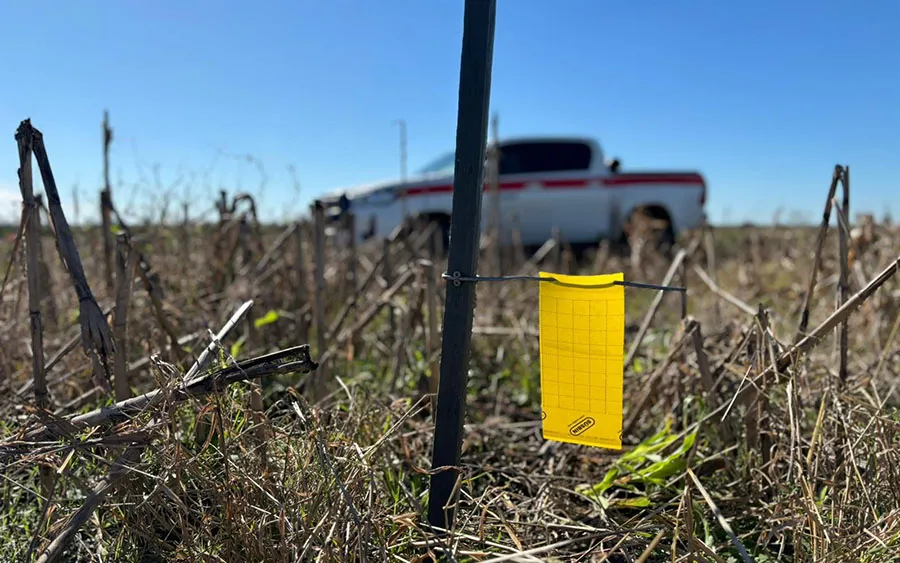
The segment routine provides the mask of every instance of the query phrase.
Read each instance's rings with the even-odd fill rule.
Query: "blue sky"
[[[194,216],[208,210],[218,187],[259,192],[265,217],[283,220],[304,212],[307,201],[326,190],[399,175],[398,117],[408,121],[410,171],[454,147],[463,0],[361,0],[222,2],[47,0],[37,3],[5,2],[0,10],[0,66],[4,73],[0,104],[0,207],[16,199],[17,158],[13,135],[19,121],[28,116],[44,134],[56,178],[71,218],[73,185],[79,185],[81,219],[94,215],[101,178],[101,118],[108,107],[115,134],[112,171],[116,204],[132,217],[168,199],[172,212],[189,198]],[[849,164],[853,183],[851,211],[899,212],[900,86],[898,73],[900,2],[734,2],[689,0],[666,2],[499,0],[491,107],[499,114],[501,135],[573,134],[594,136],[628,168],[697,169],[709,179],[709,212],[714,221],[770,221],[779,207],[814,222],[821,211],[834,163]],[[263,186],[258,165],[239,156],[250,154],[262,164],[266,180]]]

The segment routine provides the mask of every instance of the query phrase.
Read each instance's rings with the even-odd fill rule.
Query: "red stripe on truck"
[[[440,185],[438,186],[426,186],[406,188],[405,193],[407,196],[437,193],[448,193],[453,191],[453,185]]]
[[[705,189],[705,181],[701,175],[692,173],[627,173],[608,177],[597,178],[563,179],[539,181],[533,182],[542,184],[545,189],[577,189],[586,188],[593,181],[599,181],[602,186],[608,188],[617,188],[633,186],[637,184],[648,185],[700,185]],[[433,194],[452,193],[453,184],[442,184],[430,186],[413,186],[405,189],[406,196]],[[499,186],[500,191],[509,191],[520,190],[526,187],[526,182],[503,182]],[[490,191],[490,185],[485,183],[483,191]]]
[[[446,185],[424,186],[416,186],[405,189],[406,195],[436,194],[439,193],[453,193],[453,185]],[[499,185],[500,191],[507,191],[520,190],[525,188],[526,182],[506,182]],[[490,191],[490,185],[485,182],[483,190]]]
[[[544,187],[547,189],[565,189],[582,188],[587,187],[590,181],[586,179],[566,179],[562,180],[549,180],[542,182]]]

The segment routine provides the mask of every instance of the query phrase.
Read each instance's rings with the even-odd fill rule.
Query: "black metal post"
[[[482,202],[484,163],[488,122],[496,5],[496,0],[466,0],[465,8],[460,71],[454,188],[452,204],[448,270],[463,277],[476,276],[477,270]],[[466,404],[467,368],[469,359],[475,290],[475,284],[452,281],[447,284],[446,303],[443,322],[442,350],[432,463],[428,516],[431,525],[448,529],[452,527],[456,511],[450,506],[457,481]]]

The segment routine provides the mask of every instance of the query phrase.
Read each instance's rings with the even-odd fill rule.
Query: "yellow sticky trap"
[[[543,435],[546,439],[621,450],[623,400],[624,324],[625,308],[624,287],[612,283],[625,280],[622,273],[588,276],[570,276],[540,272],[541,277],[557,280],[540,282],[540,350]]]

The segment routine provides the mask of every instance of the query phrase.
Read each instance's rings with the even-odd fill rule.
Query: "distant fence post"
[[[328,328],[325,322],[325,309],[324,305],[325,291],[324,269],[325,265],[325,213],[322,201],[316,200],[313,204],[315,267],[314,281],[315,299],[315,324],[317,335],[317,353],[320,357],[326,353],[327,347],[326,337]],[[310,374],[312,393],[316,400],[320,398],[321,385],[326,380],[328,373],[328,367],[327,362],[321,362],[318,369]]]
[[[103,243],[104,251],[104,271],[106,278],[107,288],[110,294],[114,294],[116,287],[114,279],[114,262],[115,242],[111,227],[112,223],[112,212],[113,208],[111,194],[111,188],[109,172],[109,150],[113,135],[109,124],[108,111],[104,111],[104,116],[102,125],[104,138],[103,154],[104,158],[104,187],[101,191],[100,198]]]
[[[465,5],[460,72],[455,166],[448,265],[448,272],[465,277],[476,276],[477,270],[481,216],[484,166],[488,120],[496,7],[496,0],[466,0]],[[450,282],[447,287],[443,325],[443,339],[433,452],[428,515],[431,525],[451,529],[456,512],[450,500],[457,482],[466,405],[467,367],[469,359],[475,290],[475,283]]]

